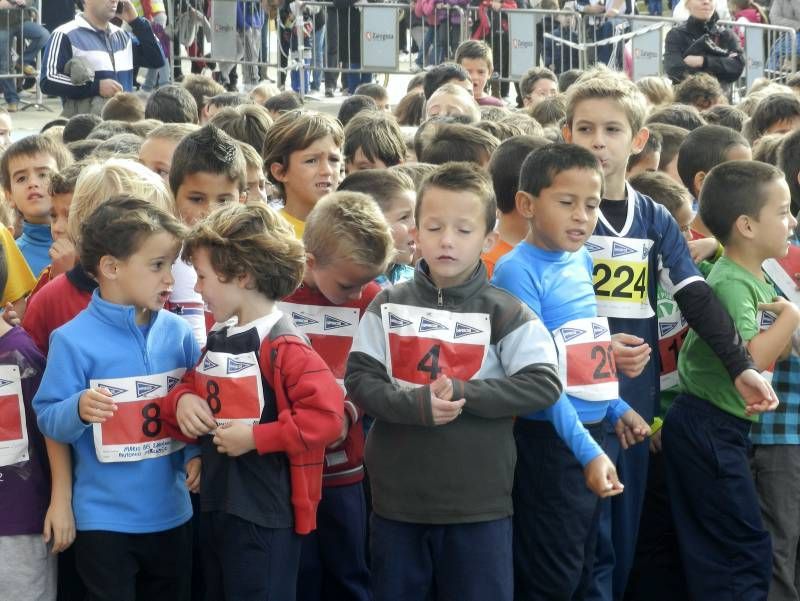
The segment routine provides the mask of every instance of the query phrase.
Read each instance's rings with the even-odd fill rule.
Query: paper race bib
[[[255,351],[237,355],[207,350],[195,371],[196,394],[206,399],[218,425],[233,421],[239,421],[250,425],[259,424],[264,407],[264,398],[260,368]]]
[[[598,314],[605,317],[644,319],[653,317],[654,313],[648,299],[648,275],[649,267],[648,256],[653,244],[651,240],[592,235],[585,244],[593,260],[593,281],[597,302]]]
[[[678,354],[689,331],[689,327],[673,297],[666,293],[660,285],[658,291],[657,311],[659,334],[659,353],[661,366],[660,379],[660,390],[665,391],[674,389],[679,385],[678,364]]]
[[[359,324],[359,312],[358,308],[340,307],[327,307],[281,302],[277,305],[283,313],[291,317],[296,328],[308,337],[312,347],[322,358],[331,370],[344,391],[344,377],[347,359]]]
[[[760,331],[767,330],[775,321],[777,317],[776,315],[770,312],[758,310],[756,317],[758,326]],[[771,383],[775,366],[775,361],[767,369],[761,372],[761,374],[767,381]]]
[[[92,424],[95,449],[97,458],[101,463],[120,462],[130,462],[165,456],[181,449],[185,446],[182,442],[175,441],[166,434],[161,421],[161,401],[180,380],[186,369],[176,369],[171,371],[149,376],[90,380],[90,388],[103,387],[107,389],[118,408],[114,415],[105,422]]]
[[[440,374],[467,381],[476,376],[484,363],[491,341],[491,326],[488,313],[460,313],[388,303],[381,306],[382,319],[388,355],[388,373],[400,386],[415,387],[431,384]]]
[[[609,401],[619,397],[618,383],[611,342],[611,336],[607,320],[604,316],[571,320],[553,332],[553,337],[558,349],[559,359],[559,374],[567,394],[586,401]]]
[[[29,460],[29,451],[26,418],[21,387],[21,382],[19,368],[15,365],[0,365],[0,467],[15,464]]]

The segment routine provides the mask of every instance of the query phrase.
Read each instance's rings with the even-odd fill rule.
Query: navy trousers
[[[201,513],[201,531],[200,538],[203,551],[203,568],[205,577],[207,601],[283,601],[295,599],[297,577],[301,545],[301,537],[291,528],[266,528],[227,513],[216,511]]]
[[[668,487],[681,556],[690,598],[700,601],[762,601],[767,598],[772,568],[771,539],[763,524],[756,490],[750,469],[748,455],[750,422],[731,415],[713,406],[710,402],[688,395],[680,395],[665,418],[662,437]]]
[[[349,601],[371,601],[370,573],[366,562],[366,540],[367,517],[363,484],[360,482],[346,486],[324,487],[317,514],[317,529],[303,538],[297,593],[297,601],[322,601],[326,600]]]
[[[440,525],[408,523],[385,519],[373,513],[371,517],[371,551],[374,597],[376,601],[513,601],[512,521],[510,517],[486,522]]]
[[[518,419],[514,428],[518,454],[513,495],[514,501],[514,555],[515,601],[560,601],[583,600],[591,577],[600,515],[600,500],[586,485],[582,466],[562,440],[551,423],[546,421]],[[587,426],[592,436],[602,445],[604,434],[603,423]]]

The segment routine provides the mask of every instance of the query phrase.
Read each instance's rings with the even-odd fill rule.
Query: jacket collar
[[[89,304],[88,309],[95,317],[113,327],[130,331],[140,332],[139,326],[136,322],[135,308],[131,305],[122,305],[105,301],[100,295],[99,287],[94,290]],[[160,311],[152,311],[150,317],[148,328],[152,326]]]
[[[419,290],[424,301],[438,308],[457,306],[476,295],[481,289],[489,285],[486,270],[480,259],[471,276],[463,284],[447,288],[438,288],[431,278],[427,263],[422,259],[418,264],[414,276],[414,281]]]
[[[22,231],[24,236],[29,240],[40,245],[46,245],[49,247],[53,241],[49,224],[35,224],[23,221]]]
[[[98,286],[98,284],[84,269],[79,262],[72,269],[66,272],[67,279],[78,289],[85,292],[93,292]]]

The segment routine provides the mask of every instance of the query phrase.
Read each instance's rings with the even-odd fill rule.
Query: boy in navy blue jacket
[[[187,488],[197,489],[200,469],[197,449],[171,439],[161,419],[161,403],[168,391],[196,361],[200,353],[189,326],[179,317],[161,309],[168,298],[174,281],[171,269],[179,251],[185,229],[175,218],[143,200],[127,197],[112,199],[96,210],[83,225],[81,240],[81,265],[100,282],[86,310],[52,334],[49,361],[33,404],[42,434],[72,446],[74,466],[73,505],[77,531],[75,546],[77,568],[93,600],[188,600],[191,575],[191,506]]]

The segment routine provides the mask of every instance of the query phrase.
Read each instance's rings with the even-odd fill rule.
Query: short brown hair
[[[555,96],[543,99],[533,106],[528,108],[526,112],[529,116],[537,121],[543,128],[551,126],[555,127],[559,127],[566,116],[566,103],[564,97],[560,95]]]
[[[170,233],[179,243],[186,234],[186,228],[176,217],[144,199],[124,195],[114,197],[97,207],[86,219],[81,228],[80,261],[84,269],[97,278],[99,261],[107,254],[123,261],[136,253],[145,239],[150,236],[162,232]]]
[[[388,167],[401,163],[405,158],[407,151],[403,135],[394,117],[383,111],[365,111],[358,114],[351,119],[344,130],[344,140],[343,153],[346,161],[350,162],[354,160],[356,151],[360,148],[364,156],[371,161],[378,159]]]
[[[146,136],[146,139],[164,139],[179,143],[183,138],[199,129],[198,124],[184,123],[170,123],[163,124],[150,131]]]
[[[318,140],[331,136],[335,145],[341,147],[343,143],[344,134],[340,124],[330,115],[318,112],[295,109],[282,114],[274,123],[267,133],[262,151],[266,175],[281,194],[284,195],[283,183],[274,178],[271,167],[275,163],[280,163],[285,171],[288,167],[290,156],[293,152],[304,150]]]
[[[306,247],[306,251],[314,256],[318,265],[324,266],[338,260],[347,260],[362,266],[374,267],[376,271],[383,272],[394,256],[394,243],[390,228],[377,204],[370,196],[357,192],[334,192],[323,197],[309,214],[306,220],[303,241]]]
[[[84,166],[84,165],[77,162],[56,173],[52,174],[50,181],[49,192],[51,195],[64,194],[70,194],[74,193],[77,180]]]
[[[718,103],[724,96],[724,92],[719,81],[713,76],[703,72],[690,75],[678,84],[675,89],[675,102],[694,106],[700,110],[705,110]]]
[[[417,162],[412,163],[405,163],[391,167],[390,171],[398,171],[410,177],[414,184],[414,190],[418,189],[424,178],[435,170],[437,166],[429,163]]]
[[[350,191],[363,193],[372,197],[384,213],[390,210],[392,203],[397,196],[406,190],[415,193],[416,187],[410,176],[400,170],[380,169],[368,169],[351,173],[339,184],[338,191]]]
[[[209,122],[223,130],[235,139],[248,144],[259,151],[263,148],[266,135],[273,122],[267,110],[262,106],[254,104],[243,104],[236,107],[225,107],[212,116]]]
[[[524,73],[520,80],[520,93],[522,97],[526,97],[531,94],[536,83],[542,79],[548,79],[554,82],[558,85],[558,79],[553,71],[545,67],[532,67]]]
[[[263,162],[259,153],[249,144],[237,140],[237,143],[244,157],[246,166],[247,169],[258,168],[263,170]]]
[[[432,188],[438,188],[458,192],[465,192],[474,194],[484,206],[485,216],[486,233],[493,231],[496,224],[496,212],[497,208],[495,196],[491,180],[486,172],[475,168],[474,164],[466,162],[450,162],[439,166],[426,176],[418,190],[415,211],[415,219],[417,226],[419,226],[425,194]]]
[[[241,275],[249,274],[253,278],[256,289],[269,300],[279,300],[294,292],[302,281],[305,267],[305,253],[303,245],[295,236],[292,227],[272,209],[260,203],[248,203],[244,205],[232,203],[213,212],[195,225],[185,240],[182,255],[185,260],[190,261],[193,254],[200,248],[208,249],[211,266],[222,281],[226,282]]]
[[[10,160],[20,157],[31,157],[37,154],[48,154],[55,160],[58,171],[62,170],[73,162],[73,158],[69,150],[62,144],[42,134],[38,134],[25,137],[13,143],[5,149],[0,160],[0,175],[5,190],[10,190],[11,184],[11,175],[9,171]]]
[[[425,102],[424,93],[420,91],[407,93],[400,101],[395,108],[394,113],[399,125],[417,126],[424,120]]]
[[[191,74],[186,76],[181,84],[194,98],[199,112],[201,112],[206,103],[208,98],[225,93],[225,88],[210,77],[197,74]]]
[[[463,59],[477,59],[484,60],[487,64],[490,75],[493,69],[492,51],[486,42],[479,40],[467,40],[460,43],[457,48],[455,54],[455,62],[460,65]]]
[[[246,170],[245,161],[237,142],[222,130],[213,125],[209,124],[183,138],[176,148],[173,157],[169,177],[169,182],[173,195],[177,196],[177,192],[187,175],[202,172],[225,175],[232,182],[238,182],[239,191],[244,191],[246,187]]]
[[[438,125],[435,130],[432,137],[419,158],[424,162],[439,164],[468,161],[479,164],[489,160],[493,152],[499,146],[500,141],[492,135],[472,125],[452,123]]]
[[[566,124],[571,131],[575,111],[578,104],[586,100],[597,99],[608,99],[618,104],[625,113],[634,136],[643,127],[647,111],[644,97],[634,83],[627,79],[624,75],[613,72],[606,68],[597,67],[586,72],[566,91]]]
[[[674,218],[679,209],[691,199],[688,190],[679,184],[664,172],[656,171],[654,172],[642,172],[630,179],[630,184],[636,191],[649,197],[659,204],[663,205]]]
[[[108,100],[103,107],[101,115],[103,120],[119,120],[133,123],[144,119],[145,109],[144,103],[139,96],[134,93],[128,92],[123,92],[116,95]]]

